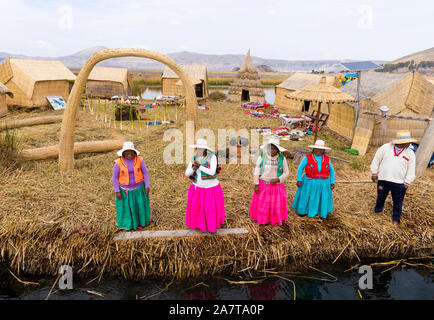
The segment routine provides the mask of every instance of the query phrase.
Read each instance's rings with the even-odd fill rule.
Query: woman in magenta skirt
[[[197,144],[189,146],[196,149],[195,154],[190,161],[184,174],[192,180],[188,193],[186,216],[186,227],[193,229],[197,228],[204,232],[214,232],[224,224],[225,217],[224,198],[223,192],[217,177],[219,170],[217,158],[212,149],[207,146],[206,140],[202,139],[198,139]]]
[[[279,140],[275,139],[271,139],[268,143],[261,147],[263,152],[256,162],[256,166],[254,172],[254,190],[251,201],[250,208],[250,217],[260,225],[264,225],[269,223],[282,225],[282,221],[287,220],[287,194],[284,181],[289,175],[289,171],[286,159],[282,153],[285,149],[279,145]]]

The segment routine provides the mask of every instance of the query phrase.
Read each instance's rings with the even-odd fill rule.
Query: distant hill
[[[330,73],[342,71],[342,66],[338,65],[345,60],[291,60],[269,59],[253,56],[252,57],[253,64],[259,67],[259,71],[268,71],[273,70],[277,72],[305,72],[309,73],[313,70],[318,71],[323,71],[326,73]],[[207,66],[209,71],[230,71],[240,67],[244,60],[245,54],[229,54],[219,55],[203,54],[192,52],[184,51],[166,54],[181,64],[203,64]],[[57,57],[30,57],[5,53],[0,53],[0,62],[9,57],[15,57],[33,59],[56,60],[62,61],[68,68],[81,68],[89,57],[95,52],[107,48],[102,46],[99,46],[86,49],[67,56]],[[98,64],[99,66],[116,67],[124,67],[132,69],[163,69],[164,65],[154,60],[132,57],[127,57],[123,58],[117,58],[106,60]],[[386,61],[375,61],[378,63],[383,63]]]
[[[383,69],[377,71],[383,72],[404,73],[415,70],[424,75],[429,76],[434,75],[434,47],[429,49],[414,53],[403,57],[383,65]]]
[[[432,48],[411,54],[395,60],[390,63],[394,64],[413,60],[416,64],[421,62],[424,61],[434,61],[434,47],[432,47]]]

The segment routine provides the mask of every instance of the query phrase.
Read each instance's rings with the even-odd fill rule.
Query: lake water
[[[94,282],[88,285],[83,281],[74,281],[74,288],[70,290],[60,290],[56,284],[50,296],[51,300],[82,299],[132,300],[139,298],[153,300],[259,300],[286,300],[294,298],[294,289],[291,282],[282,278],[274,277],[255,284],[231,284],[222,279],[208,279],[181,281],[176,281],[163,290],[171,281],[148,280],[144,281],[131,281],[108,279],[103,279],[100,283]],[[363,299],[391,299],[430,300],[434,299],[434,278],[431,268],[414,268],[396,269],[382,273],[387,267],[380,269],[374,269],[373,289],[361,290]],[[336,277],[336,280],[320,272],[315,272],[308,275],[322,280],[303,279],[283,274],[279,275],[294,280],[296,288],[296,299],[301,300],[360,300],[358,283],[361,275],[358,274],[357,269],[349,272],[343,272],[344,268],[339,270],[334,266],[322,267],[322,271],[326,271]],[[38,286],[25,286],[10,278],[9,285],[0,285],[0,300],[45,299],[50,291],[55,279],[44,279],[30,280],[24,277],[24,280],[40,282]],[[229,278],[233,281],[239,281],[243,279]],[[96,295],[96,291],[103,296]]]
[[[142,98],[148,100],[152,100],[162,94],[160,86],[154,86],[152,87],[147,87],[143,93],[141,95]],[[264,89],[266,101],[271,104],[274,104],[275,98],[275,91],[274,87],[265,87]],[[213,86],[209,87],[209,93],[211,93],[215,91],[220,91],[226,94],[227,96],[228,92],[228,86]]]

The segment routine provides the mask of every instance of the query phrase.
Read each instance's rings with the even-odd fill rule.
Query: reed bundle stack
[[[257,70],[253,64],[252,59],[250,55],[250,50],[249,50],[241,67],[237,74],[237,78],[235,80],[231,85],[228,91],[229,99],[230,102],[236,102],[247,101],[263,103],[265,102],[265,93]]]

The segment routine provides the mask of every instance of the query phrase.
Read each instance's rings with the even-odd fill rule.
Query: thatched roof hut
[[[351,108],[347,108],[343,107],[344,103],[355,102],[356,100],[353,96],[340,90],[341,89],[335,87],[336,83],[331,78],[327,84],[327,77],[323,75],[319,83],[309,86],[286,95],[287,98],[302,101],[304,108],[307,102],[313,105],[312,109],[320,110],[323,113],[327,113],[329,116],[327,124],[328,127],[333,130],[344,136],[349,136],[351,133],[346,129],[354,127],[354,110]]]
[[[113,96],[124,96],[128,95],[129,88],[128,75],[128,69],[126,68],[94,67],[91,72],[88,79],[86,86],[86,91],[88,95],[92,94],[92,96],[104,98],[109,98]]]
[[[6,98],[7,105],[17,105],[27,107],[44,107],[50,105],[45,96],[62,96],[66,101],[76,77],[61,61],[28,60],[24,59],[7,58],[0,67],[0,82],[2,82],[14,93],[14,98]]]
[[[181,65],[182,69],[188,74],[194,85],[197,98],[207,98],[209,94],[208,84],[208,80],[207,67],[204,65]],[[182,82],[176,73],[166,66],[163,72],[162,77],[162,94],[166,96],[184,96],[184,91]]]
[[[12,92],[4,85],[0,82],[0,117],[5,117],[8,111],[8,110],[6,102],[6,96],[8,96],[11,98],[15,97],[14,96]]]
[[[249,50],[241,67],[237,75],[237,79],[231,85],[228,91],[229,101],[234,102],[248,101],[261,103],[265,102],[265,93],[257,70],[253,64],[250,54],[250,50]]]
[[[319,83],[321,79],[324,75],[312,74],[296,73],[289,77],[275,88],[275,100],[274,105],[283,113],[296,114],[300,114],[304,112],[311,113],[312,109],[310,108],[314,105],[310,100],[302,101],[286,97],[290,94],[296,91]],[[340,86],[336,76],[332,76],[326,75],[326,82],[328,85],[332,85],[336,87]]]
[[[411,72],[411,73],[396,75],[399,79],[376,94],[361,101],[358,123],[352,145],[352,148],[357,149],[361,155],[366,153],[368,145],[378,146],[388,142],[395,138],[398,130],[406,129],[410,131],[413,138],[418,139],[422,137],[428,122],[400,119],[387,119],[387,135],[382,135],[381,123],[379,117],[364,114],[363,112],[367,111],[378,112],[378,108],[382,106],[386,106],[390,108],[389,115],[402,115],[420,118],[426,118],[431,117],[434,109],[434,85],[416,71]],[[377,81],[383,77],[379,76]]]

